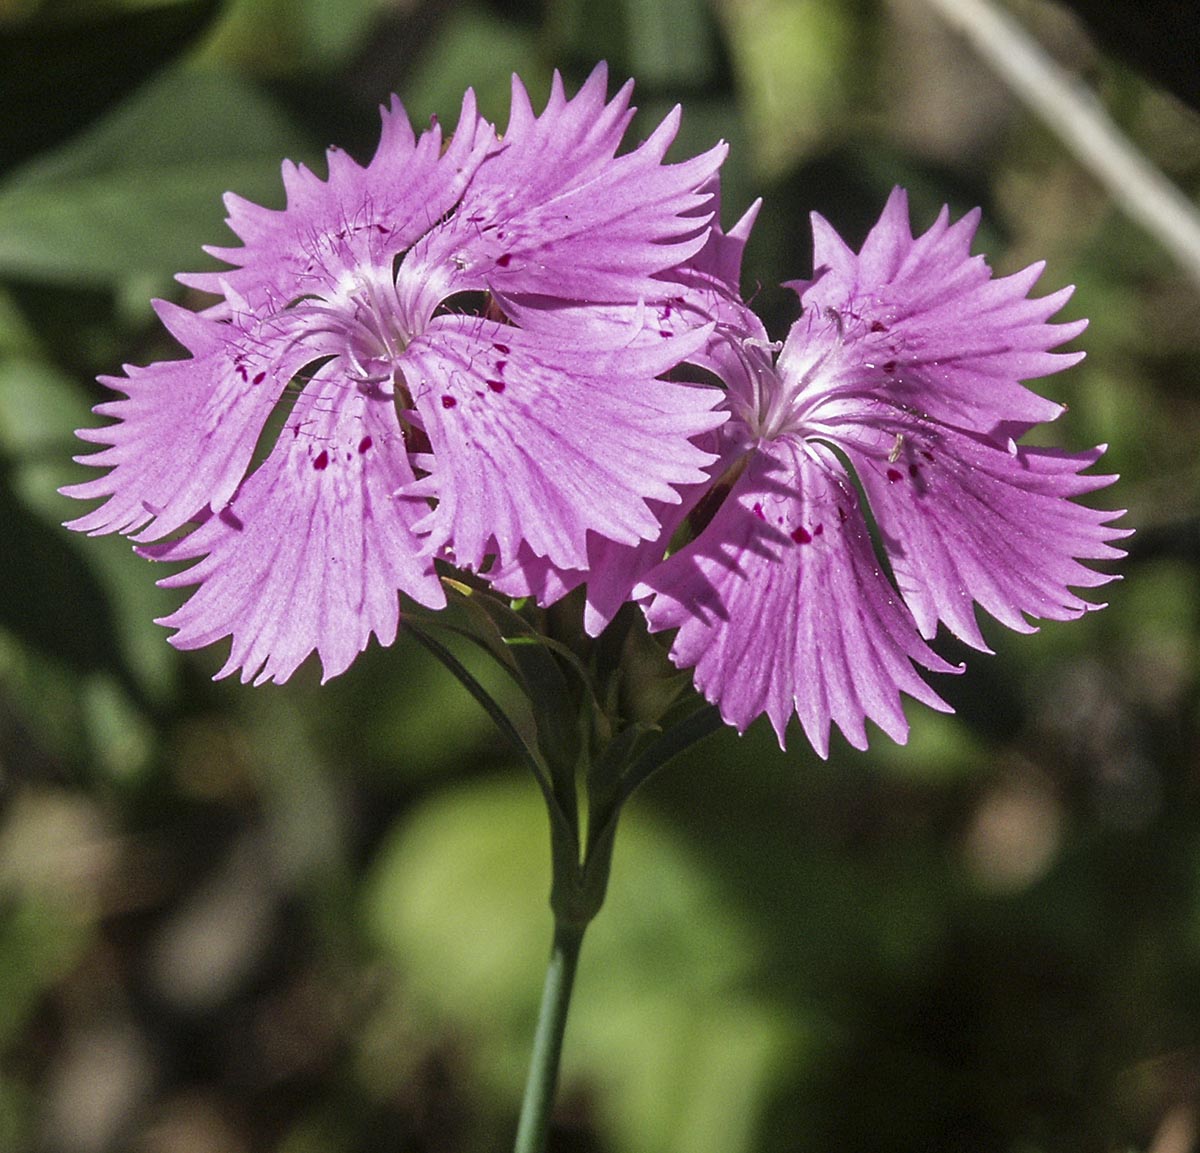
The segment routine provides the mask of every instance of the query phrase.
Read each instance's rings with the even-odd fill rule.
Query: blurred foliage
[[[1200,298],[1171,262],[917,0],[545,0],[288,0],[8,0],[0,9],[0,473],[0,1148],[89,1153],[500,1151],[510,1142],[549,933],[547,841],[539,799],[473,702],[427,654],[405,639],[322,688],[309,667],[284,688],[211,684],[219,653],[175,654],[153,621],[175,603],[125,541],[76,539],[58,526],[73,511],[55,489],[80,475],[72,434],[104,394],[94,376],[170,353],[148,305],[178,270],[212,267],[199,246],[223,241],[221,192],[279,204],[282,156],[317,165],[328,142],[365,158],[375,146],[378,103],[397,90],[415,120],[453,122],[467,85],[502,124],[513,70],[543,99],[554,66],[576,86],[599,57],[637,80],[641,134],[676,101],[685,106],[680,152],[730,140],[723,211],[729,224],[759,194],[766,202],[748,253],[745,286],[780,336],[795,302],[777,283],[809,272],[809,211],[820,211],[857,244],[895,182],[907,185],[920,226],[944,203],[985,208],[980,243],[1001,272],[1046,259],[1045,290],[1076,283],[1069,316],[1089,315],[1086,362],[1047,386],[1071,411],[1052,432],[1073,448],[1106,440],[1138,538],[1108,610],[1025,638],[990,629],[995,652],[939,686],[958,711],[952,719],[913,708],[911,743],[815,760],[796,735],[786,756],[763,728],[718,737],[658,778],[625,816],[608,903],[584,946],[554,1149],[649,1153],[1192,1150],[1200,1122],[1200,736],[1197,732]],[[1130,62],[1110,58],[1068,8],[1021,0],[1017,14],[1059,58],[1083,72],[1139,146],[1193,196],[1200,187],[1200,119],[1158,85],[1194,101],[1191,10],[1166,23],[1108,5],[1075,5]]]

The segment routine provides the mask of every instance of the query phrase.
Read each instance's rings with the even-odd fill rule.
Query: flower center
[[[369,268],[346,276],[333,305],[341,313],[344,342],[343,355],[354,377],[364,384],[381,384],[394,381],[399,359],[415,335],[406,325],[391,276]]]
[[[794,355],[777,363],[770,348],[758,347],[761,342],[749,341],[743,349],[748,389],[735,408],[752,435],[761,440],[774,440],[787,434],[802,431],[816,399],[823,391],[820,387],[821,370],[829,358],[830,350],[807,350],[801,364]]]
[[[811,309],[793,328],[777,357],[770,355],[776,346],[766,347],[759,341],[745,341],[742,354],[750,387],[738,413],[754,435],[763,440],[773,440],[785,435],[813,433],[820,423],[822,412],[832,397],[841,393],[852,382],[854,357],[843,327],[841,316],[832,309],[823,314]]]
[[[382,269],[367,267],[344,273],[328,295],[303,297],[293,305],[303,330],[301,339],[317,337],[313,343],[324,352],[340,357],[345,364],[348,376],[364,388],[390,388],[398,379],[400,358],[417,333],[407,321],[390,274]]]

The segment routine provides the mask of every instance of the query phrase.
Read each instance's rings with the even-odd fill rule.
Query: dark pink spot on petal
[[[329,457],[327,451],[322,450],[313,461],[313,465],[314,470],[321,471],[325,470],[329,463]]]
[[[441,397],[441,404],[444,409],[450,409],[456,407],[457,401],[453,396],[446,394]]]
[[[486,383],[490,390],[496,393],[502,393],[505,389],[506,386],[504,382],[500,380],[489,379]]]
[[[796,543],[801,545],[810,544],[813,538],[811,533],[801,525],[794,530],[790,535],[792,540]]]
[[[894,483],[902,479],[902,475],[900,471],[894,468],[888,468],[886,475],[887,479],[890,483]]]
[[[253,378],[253,384],[258,385],[262,383],[266,376],[266,371],[259,371]]]
[[[498,374],[502,374],[506,368],[507,364],[507,360],[498,360],[495,367]]]
[[[870,324],[870,331],[874,333],[884,332],[888,331],[887,327],[877,319]]]
[[[887,374],[892,374],[896,371],[897,363],[893,360],[883,364],[882,369]]]
[[[499,353],[506,356],[510,353],[510,346],[498,342],[493,344],[494,349]]]
[[[365,453],[372,447],[373,443],[372,437],[368,435],[361,439],[357,447],[357,451],[360,455]]]
[[[766,520],[762,506],[760,502],[756,502],[752,509],[754,516],[761,520]]]
[[[818,523],[812,531],[812,535],[815,537],[823,535],[824,530],[823,523]]]
[[[926,460],[932,463],[934,461],[934,457],[932,453],[926,449],[922,449],[921,454]]]
[[[497,257],[496,262],[497,266],[504,268],[508,267],[510,265],[512,257],[511,253],[506,252]]]

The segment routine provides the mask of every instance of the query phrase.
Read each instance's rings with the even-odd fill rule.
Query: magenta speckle
[[[495,365],[497,374],[502,374],[507,366],[507,360],[498,360]]]
[[[266,371],[259,371],[253,378],[253,384],[258,385],[262,383],[266,376]]]
[[[457,399],[451,395],[446,394],[441,397],[441,404],[444,409],[451,409],[457,406]]]
[[[813,537],[818,537],[823,535],[824,529],[823,523],[818,523],[812,531]]]
[[[497,267],[506,268],[510,265],[512,257],[511,253],[506,252],[497,257],[496,261]]]
[[[314,458],[312,466],[316,471],[323,471],[328,467],[329,461],[329,456],[327,451],[323,450]]]
[[[505,389],[506,386],[504,382],[500,380],[490,379],[486,382],[490,390],[496,393],[502,393]]]
[[[357,451],[360,455],[365,453],[372,447],[373,443],[372,437],[368,435],[361,439],[357,447]]]
[[[932,453],[928,450],[922,448],[921,454],[927,461],[931,463],[934,461],[934,457]]]
[[[897,366],[896,361],[892,360],[883,364],[882,368],[885,374],[891,375],[895,373]]]
[[[766,518],[762,507],[761,503],[757,502],[753,506],[753,515],[759,519],[765,521]]]
[[[886,476],[889,483],[894,483],[902,479],[902,473],[898,470],[894,468],[889,468],[887,471]]]
[[[797,544],[804,545],[811,543],[813,536],[809,531],[802,526],[794,529],[790,535],[792,540]]]
[[[508,356],[511,350],[508,345],[497,342],[493,344],[493,348],[499,353],[504,356]]]
[[[883,323],[878,320],[874,320],[870,326],[870,332],[875,333],[885,332],[889,330]]]

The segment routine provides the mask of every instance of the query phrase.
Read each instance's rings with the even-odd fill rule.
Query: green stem
[[[560,1059],[572,989],[585,925],[557,921],[545,981],[531,1060],[514,1149],[514,1153],[544,1153],[555,1097]]]

